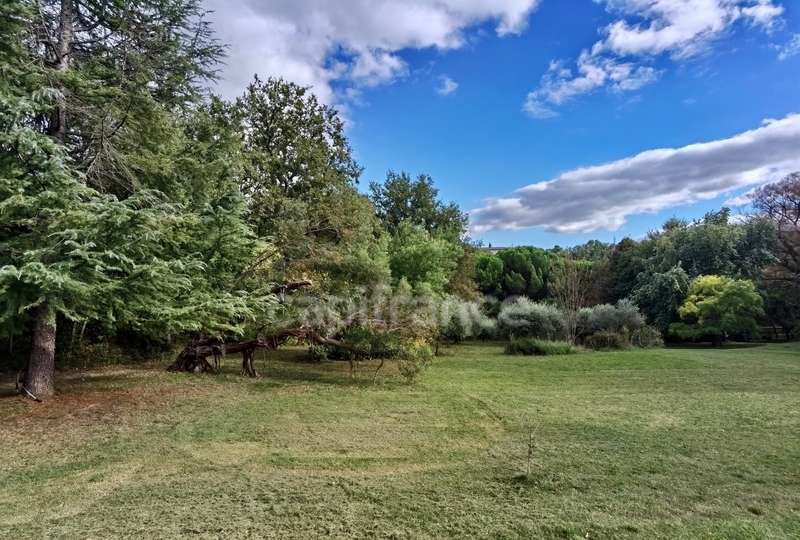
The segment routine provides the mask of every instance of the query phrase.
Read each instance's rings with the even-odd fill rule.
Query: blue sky
[[[224,39],[232,41],[231,58],[239,68],[226,72],[220,91],[235,95],[252,72],[282,76],[313,87],[323,100],[341,107],[350,121],[349,134],[359,162],[365,167],[362,185],[382,179],[388,169],[432,175],[443,197],[477,213],[473,215],[474,236],[494,245],[570,245],[594,238],[609,241],[627,236],[639,237],[673,216],[695,218],[749,189],[800,166],[800,119],[788,115],[800,111],[800,7],[797,2],[766,0],[507,0],[500,2],[416,0],[417,9],[405,12],[410,2],[352,2],[352,22],[327,11],[327,3],[305,0],[299,8],[246,1],[237,17],[218,13],[217,27]],[[237,40],[269,33],[258,49]],[[304,26],[303,12],[325,21],[320,27]],[[653,153],[620,163],[643,152],[661,148],[680,149],[675,153]],[[519,193],[520,187],[556,180]],[[304,49],[292,49],[305,36]],[[692,143],[712,143],[699,147],[684,148]]]

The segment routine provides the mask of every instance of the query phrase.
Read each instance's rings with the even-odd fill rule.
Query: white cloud
[[[775,180],[793,171],[800,170],[800,114],[795,114],[729,138],[675,149],[656,149],[611,163],[572,170],[546,182],[537,183],[522,188],[509,197],[488,200],[485,207],[469,212],[473,231],[477,233],[502,229],[509,230],[542,227],[548,230],[565,233],[589,232],[602,229],[615,230],[621,227],[631,215],[657,212],[668,208],[714,198],[729,192]]]
[[[795,34],[789,42],[782,46],[777,47],[778,51],[778,57],[780,61],[784,61],[792,57],[800,54],[800,34]]]
[[[730,198],[726,200],[723,204],[729,207],[739,207],[748,205],[752,202],[752,198],[757,188],[752,188],[743,193],[735,197]]]
[[[605,37],[580,54],[574,71],[560,63],[552,64],[550,70],[543,77],[538,88],[528,94],[524,109],[536,118],[548,117],[556,114],[553,108],[577,96],[605,88],[620,91],[636,90],[658,78],[659,72],[647,64],[657,57],[666,54],[677,60],[690,57],[704,51],[738,21],[768,29],[774,28],[785,9],[771,0],[594,0],[606,4],[610,12],[617,14],[621,17],[601,30]]]
[[[517,34],[524,30],[529,16],[541,0],[349,0],[246,0],[239,2],[224,0],[204,0],[207,8],[214,11],[211,17],[220,40],[231,46],[219,89],[226,96],[238,95],[256,72],[263,77],[279,76],[312,88],[324,102],[333,103],[346,94],[346,90],[338,91],[333,88],[373,86],[391,81],[407,73],[407,65],[397,53],[406,49],[435,48],[444,50],[458,48],[465,43],[464,32],[474,24],[493,23],[498,36]]]
[[[561,105],[576,96],[588,93],[600,88],[606,87],[616,91],[629,91],[638,89],[656,79],[659,73],[652,67],[620,62],[612,59],[593,56],[587,51],[582,51],[577,63],[577,74],[559,62],[552,62],[548,71],[543,78],[538,89],[528,94],[523,109],[534,118],[548,118],[558,115],[551,106]]]
[[[437,94],[444,96],[449,95],[453,93],[458,89],[459,85],[458,83],[448,76],[441,76],[439,79],[439,84],[436,89]]]

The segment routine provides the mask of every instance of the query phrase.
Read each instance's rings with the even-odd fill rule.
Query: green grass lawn
[[[719,349],[680,348],[540,358],[503,356],[500,344],[453,347],[429,369],[415,386],[408,386],[389,368],[374,383],[366,368],[352,381],[344,364],[305,364],[301,350],[286,350],[258,363],[265,377],[259,380],[242,379],[232,357],[221,376],[166,374],[158,364],[61,374],[58,399],[40,405],[11,396],[5,380],[0,400],[0,538],[85,537],[393,537],[584,538],[637,537],[800,538],[800,346],[776,345]],[[526,469],[530,435],[534,441],[530,476],[519,476]]]

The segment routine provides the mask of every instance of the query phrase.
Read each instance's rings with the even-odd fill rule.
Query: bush
[[[663,347],[664,343],[663,337],[658,329],[652,326],[645,326],[631,333],[630,339],[633,346],[643,348],[654,348]]]
[[[593,350],[622,350],[630,347],[630,340],[628,336],[622,333],[614,332],[600,331],[589,336],[584,339],[584,345]]]
[[[309,348],[309,356],[313,361],[320,362],[324,361],[328,359],[328,348],[322,345],[311,345]]]
[[[359,361],[375,358],[394,359],[400,354],[401,340],[397,335],[377,330],[364,326],[353,326],[342,332],[340,339],[349,345],[348,349],[333,346],[327,347],[327,357],[338,360]]]
[[[439,324],[438,329],[440,338],[446,342],[455,343],[460,343],[469,338],[475,338],[488,339],[494,336],[495,330],[495,321],[486,315],[479,303],[466,301],[453,296],[444,299],[439,306],[438,320]]]
[[[533,355],[538,356],[561,355],[573,354],[579,352],[578,348],[565,341],[549,341],[532,338],[526,338],[522,339],[516,339],[506,345],[505,354],[512,355]]]
[[[586,336],[600,332],[616,333],[633,332],[645,326],[644,318],[635,305],[629,300],[621,300],[615,305],[603,304],[581,309],[578,319],[578,335]]]
[[[415,341],[403,345],[399,348],[397,356],[398,360],[398,369],[400,373],[406,380],[409,384],[414,382],[417,378],[428,366],[433,356],[433,350],[427,343],[420,341]]]
[[[523,297],[503,306],[498,317],[497,324],[498,335],[510,338],[525,337],[549,340],[557,340],[566,336],[566,326],[563,314],[557,307],[551,305],[533,302]]]

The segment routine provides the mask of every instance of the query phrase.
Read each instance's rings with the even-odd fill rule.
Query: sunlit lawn
[[[388,367],[373,384],[369,365],[352,381],[345,365],[306,363],[299,348],[258,360],[264,379],[240,378],[235,357],[227,360],[223,376],[167,374],[160,364],[61,374],[59,399],[42,405],[13,398],[6,383],[0,401],[0,538],[85,537],[387,537],[562,537],[566,538],[633,537],[800,538],[800,345],[773,345],[722,349],[682,348],[541,358],[507,357],[498,344],[451,347],[412,387]]]

